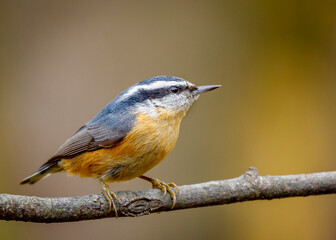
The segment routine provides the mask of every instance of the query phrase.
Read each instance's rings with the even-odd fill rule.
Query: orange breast
[[[125,181],[139,176],[143,174],[153,167],[166,157],[174,147],[178,137],[180,124],[183,115],[179,116],[173,115],[168,113],[160,109],[159,114],[155,119],[145,114],[138,114],[136,122],[133,128],[123,140],[114,147],[101,149],[91,152],[85,152],[71,159],[62,159],[62,167],[68,172],[72,174],[79,174],[83,177],[102,177],[108,181]]]

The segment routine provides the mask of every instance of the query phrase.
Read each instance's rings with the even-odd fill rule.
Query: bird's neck
[[[169,110],[165,108],[157,107],[156,109],[157,115],[153,117],[154,120],[161,121],[168,121],[172,123],[174,122],[178,123],[181,122],[182,118],[185,116],[186,112],[178,112],[171,110]]]

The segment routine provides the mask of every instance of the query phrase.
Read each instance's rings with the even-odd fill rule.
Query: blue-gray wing
[[[122,141],[127,134],[131,129],[135,120],[135,116],[124,116],[119,114],[118,116],[112,117],[107,116],[102,119],[97,120],[99,121],[90,122],[81,128],[70,138],[64,143],[56,153],[48,162],[55,161],[64,158],[71,158],[75,156],[84,152],[92,151],[97,150],[103,148],[110,148],[114,146],[118,143]]]

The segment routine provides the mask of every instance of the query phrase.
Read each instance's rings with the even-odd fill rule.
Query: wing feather
[[[47,163],[53,162],[63,158],[71,158],[79,154],[84,152],[97,150],[103,148],[109,148],[114,146],[121,141],[125,137],[132,127],[135,120],[135,116],[125,116],[119,115],[117,119],[117,117],[112,118],[107,115],[105,119],[100,119],[100,121],[94,122],[90,122],[81,128],[61,146],[54,156],[50,159]]]

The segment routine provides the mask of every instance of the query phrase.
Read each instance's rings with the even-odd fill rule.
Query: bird
[[[172,151],[178,138],[181,120],[201,93],[208,92],[220,87],[220,85],[197,86],[182,78],[171,76],[156,76],[135,84],[124,91],[102,109],[99,113],[83,126],[59,148],[57,152],[35,172],[23,180],[20,184],[33,184],[51,174],[64,171],[72,175],[77,174],[83,177],[91,177],[97,179],[101,186],[101,190],[109,205],[109,211],[114,210],[116,218],[118,214],[115,201],[119,203],[119,199],[110,189],[106,182],[118,182],[139,178],[150,182],[153,188],[161,189],[165,198],[167,191],[173,200],[172,209],[176,203],[176,195],[180,193],[178,187],[173,183],[166,183],[156,178],[146,177],[145,173],[159,163]]]

